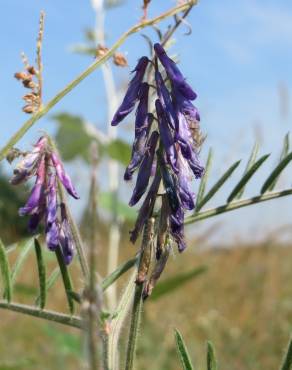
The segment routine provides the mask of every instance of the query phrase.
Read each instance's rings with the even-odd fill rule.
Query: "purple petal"
[[[195,208],[194,197],[194,195],[190,189],[190,185],[192,177],[190,171],[189,167],[186,161],[182,156],[181,153],[178,157],[178,162],[179,172],[177,177],[178,181],[179,195],[182,207],[187,210],[191,210]]]
[[[24,207],[20,208],[19,211],[19,215],[22,216],[29,214],[37,213],[42,203],[42,200],[44,196],[44,192],[45,170],[45,161],[44,157],[43,157],[39,165],[37,172],[37,176],[35,184],[32,190],[28,200]]]
[[[136,221],[134,229],[130,232],[131,236],[130,237],[130,242],[135,243],[138,237],[142,230],[145,223],[149,217],[153,210],[157,194],[160,184],[161,180],[161,176],[159,172],[157,171],[155,175],[154,179],[147,194],[139,211]]]
[[[157,99],[155,103],[158,121],[159,129],[160,134],[162,143],[166,153],[168,163],[170,164],[173,170],[177,173],[178,170],[176,164],[177,156],[174,144],[174,139],[169,127],[168,120],[163,108],[159,99]]]
[[[172,213],[170,217],[170,228],[171,234],[173,237],[178,246],[178,248],[179,252],[182,252],[186,247],[185,239],[184,234],[184,213],[183,211],[180,207],[176,212]]]
[[[59,244],[59,227],[57,222],[55,222],[46,227],[46,241],[47,245],[50,250],[56,250]]]
[[[76,199],[79,199],[79,197],[76,191],[70,178],[66,173],[62,164],[56,153],[52,153],[51,156],[52,161],[54,166],[56,170],[57,175],[59,178],[61,182],[69,194]]]
[[[49,225],[55,223],[57,219],[57,211],[58,207],[57,200],[57,187],[56,178],[54,175],[50,175],[48,187],[47,204],[47,225]]]
[[[132,176],[134,172],[139,166],[141,163],[145,153],[146,149],[146,145],[148,138],[149,132],[151,128],[153,120],[153,116],[150,114],[148,114],[148,124],[147,128],[142,130],[138,135],[137,133],[132,149],[132,153],[131,160],[125,171],[124,178],[127,181],[132,179]]]
[[[174,179],[173,175],[171,174],[164,161],[164,160],[160,158],[160,166],[163,183],[170,207],[173,212],[176,212],[177,210],[180,206],[180,201],[177,194],[177,188]]]
[[[153,161],[158,140],[160,134],[156,131],[153,131],[147,145],[148,147],[145,154],[139,170],[136,182],[136,185],[134,189],[133,194],[129,203],[130,207],[131,206],[135,205],[140,199],[145,192],[147,188],[151,174]]]
[[[126,93],[122,103],[115,114],[112,120],[111,125],[115,126],[119,124],[134,108],[135,104],[139,98],[139,94],[141,85],[149,60],[147,57],[140,58],[136,67],[133,72],[137,72],[133,78],[130,82]]]
[[[158,69],[155,73],[155,77],[157,89],[157,93],[160,101],[162,105],[163,109],[166,113],[168,117],[169,122],[173,130],[174,129],[175,129],[176,116],[170,94],[167,88],[166,87],[162,77]]]
[[[176,87],[187,99],[192,100],[196,99],[197,95],[186,81],[176,64],[172,59],[168,57],[164,49],[160,44],[156,43],[154,46],[155,52],[161,63],[164,67],[168,76],[172,83],[174,87]]]

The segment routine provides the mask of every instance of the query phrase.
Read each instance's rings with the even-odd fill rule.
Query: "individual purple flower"
[[[137,108],[136,114],[135,127],[135,138],[132,150],[131,160],[125,171],[124,178],[126,181],[131,180],[134,172],[139,166],[143,158],[146,149],[146,145],[151,127],[153,120],[153,115],[148,113],[148,98],[149,86],[147,83],[143,83],[141,87],[139,104]]]
[[[190,183],[192,179],[192,175],[190,171],[190,169],[186,160],[180,153],[178,156],[178,164],[179,172],[177,176],[179,196],[181,204],[182,207],[187,210],[191,210],[195,208],[194,197],[194,195],[190,189]]]
[[[172,212],[170,216],[170,228],[171,234],[173,237],[178,246],[178,248],[179,252],[183,252],[183,251],[186,247],[185,239],[184,234],[184,213],[183,208],[179,207],[176,212]]]
[[[70,178],[66,173],[62,164],[62,163],[56,153],[52,152],[51,155],[51,159],[54,167],[55,167],[57,175],[63,185],[69,194],[76,199],[79,199],[79,197],[74,187]]]
[[[136,72],[134,77],[130,82],[126,93],[122,103],[115,114],[112,120],[111,125],[116,126],[133,110],[136,103],[138,99],[141,86],[144,76],[149,60],[148,58],[144,56],[139,59],[138,63],[133,72]]]
[[[66,264],[68,265],[72,261],[74,254],[74,247],[72,235],[69,223],[67,216],[66,208],[64,203],[61,203],[60,207],[61,209],[61,222],[59,239],[62,250],[63,257]]]
[[[47,202],[47,206],[46,213],[47,211],[46,220],[46,239],[49,249],[54,250],[58,247],[59,243],[59,228],[57,216],[58,205],[57,200],[57,184],[55,175],[51,174],[49,176],[48,187]]]
[[[34,146],[33,151],[25,154],[22,159],[14,170],[13,176],[10,181],[12,185],[17,185],[26,181],[30,178],[35,175],[40,161],[41,161],[44,150],[47,144],[47,140],[45,137],[41,137],[38,141]]]
[[[140,166],[139,171],[137,176],[136,185],[129,203],[130,207],[131,206],[135,205],[140,199],[145,192],[147,188],[151,174],[153,161],[158,140],[159,136],[158,132],[154,131],[151,136],[147,145],[147,148],[145,153],[144,158]]]
[[[178,171],[176,166],[177,154],[176,154],[174,138],[169,126],[167,117],[165,112],[159,99],[157,99],[155,103],[156,110],[160,135],[166,155],[168,162],[171,166],[175,173],[176,172]]]
[[[168,76],[173,86],[179,90],[187,99],[192,100],[196,99],[197,95],[186,81],[176,64],[172,59],[168,57],[163,47],[158,43],[157,42],[154,46],[154,48],[155,52],[161,63],[165,69]]]
[[[156,83],[157,93],[158,96],[164,111],[165,111],[168,117],[168,121],[171,126],[172,129],[175,129],[176,123],[176,117],[170,93],[166,87],[160,72],[157,69],[155,72],[155,79]]]
[[[45,161],[44,157],[40,160],[39,166],[37,172],[37,176],[35,184],[32,190],[28,200],[24,207],[20,208],[19,211],[19,216],[23,216],[27,214],[33,215],[31,214],[37,214],[39,209],[39,206],[41,202],[41,198],[44,196],[45,178]]]

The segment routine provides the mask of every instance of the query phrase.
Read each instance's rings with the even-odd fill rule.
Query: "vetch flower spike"
[[[44,136],[39,139],[32,152],[26,153],[24,157],[18,166],[11,181],[14,185],[26,181],[33,176],[36,176],[36,180],[27,202],[24,207],[19,209],[19,216],[30,215],[28,227],[31,232],[35,232],[40,222],[43,220],[45,225],[46,241],[47,245],[50,250],[55,251],[60,245],[64,260],[67,265],[71,262],[74,254],[74,244],[69,221],[64,203],[59,201],[59,185],[62,184],[70,195],[76,199],[79,198],[70,178],[66,173],[62,164],[56,152],[50,147],[47,137]]]

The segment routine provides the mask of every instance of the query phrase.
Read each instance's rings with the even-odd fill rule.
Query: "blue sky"
[[[192,35],[185,36],[186,27],[181,27],[176,35],[176,42],[170,53],[178,53],[182,70],[198,93],[197,105],[200,109],[202,120],[202,129],[207,135],[203,158],[209,146],[213,146],[216,156],[212,180],[237,158],[246,159],[256,136],[260,140],[263,152],[274,153],[269,165],[274,165],[279,153],[282,137],[291,128],[292,44],[292,2],[287,0],[273,1],[248,0],[242,1],[223,0],[219,2],[202,0],[193,10],[188,20],[192,27]],[[2,94],[0,114],[2,128],[0,139],[1,147],[27,117],[21,111],[23,90],[12,75],[21,68],[20,52],[25,51],[33,60],[40,9],[46,10],[44,53],[44,98],[48,100],[92,62],[89,58],[70,53],[70,46],[83,41],[83,30],[94,25],[95,17],[89,0],[77,1],[11,0],[1,5],[3,15],[0,26],[2,57],[0,61],[2,88]],[[97,71],[53,109],[52,113],[66,111],[81,115],[102,129],[106,124],[104,88],[101,73]],[[257,230],[288,222],[291,217],[291,200],[253,208],[253,212],[241,211],[232,216],[226,216],[220,219],[230,221],[235,233],[250,234],[254,223],[258,224]],[[139,20],[141,15],[140,2],[136,0],[127,0],[123,6],[113,9],[106,14],[106,33],[109,47],[119,35]],[[130,38],[119,50],[127,54],[129,65],[133,67],[138,57],[148,52],[148,47],[139,34]],[[54,130],[54,122],[45,118],[38,123],[21,143],[30,143],[37,134],[38,129]],[[175,4],[174,0],[152,0],[149,16],[156,15]],[[127,81],[128,70],[114,69],[117,82]],[[291,176],[283,179],[283,186],[291,183]],[[148,29],[147,34],[154,38],[155,33]],[[255,184],[250,184],[250,193],[255,189]],[[227,227],[231,236],[230,226],[224,226],[223,231]],[[161,27],[166,27],[169,22],[164,22]],[[282,217],[275,216],[275,209]],[[265,179],[258,176],[257,181]]]

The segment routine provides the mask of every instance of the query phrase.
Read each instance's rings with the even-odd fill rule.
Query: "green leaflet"
[[[4,292],[3,296],[7,299],[8,302],[10,302],[12,297],[12,287],[10,271],[9,265],[5,248],[0,238],[0,265],[1,271],[4,287]]]
[[[254,164],[256,160],[259,149],[259,145],[256,141],[253,147],[248,161],[244,172],[243,175],[245,175],[250,169]],[[237,199],[241,198],[244,192],[245,187],[243,187],[238,193],[236,197],[236,199]]]
[[[207,271],[207,267],[205,266],[201,266],[196,268],[195,268],[187,272],[184,272],[173,277],[166,279],[159,283],[157,285],[153,291],[150,297],[151,300],[156,300],[160,298],[166,294],[170,293],[179,288],[186,283],[196,277]]]
[[[181,363],[183,367],[183,370],[192,370],[194,369],[189,355],[185,344],[181,334],[180,333],[176,328],[175,331],[175,338],[177,349],[177,351],[179,355]]]
[[[207,370],[217,370],[217,363],[214,348],[211,342],[208,341],[207,344]]]
[[[229,168],[220,178],[209,191],[206,195],[201,201],[202,202],[197,203],[197,206],[196,210],[198,211],[214,196],[223,185],[231,176],[240,163],[242,161],[240,160],[239,160],[229,167]]]
[[[211,147],[209,150],[205,170],[205,172],[202,179],[201,180],[200,185],[198,191],[197,197],[197,201],[196,212],[199,210],[198,206],[201,202],[204,196],[207,183],[210,174],[213,157],[213,151]]]
[[[120,265],[120,266],[108,276],[104,278],[101,284],[102,290],[104,291],[112,284],[122,275],[135,265],[135,264],[138,260],[138,256],[134,258],[129,260]]]
[[[60,274],[60,269],[57,267],[56,267],[51,274],[47,280],[46,285],[46,292],[50,291],[49,290],[55,283]],[[41,300],[40,294],[39,294],[36,299],[35,302],[36,305],[40,305],[40,298]]]
[[[62,253],[60,249],[60,247],[58,247],[55,252],[57,258],[61,273],[66,294],[67,298],[67,300],[70,312],[72,315],[74,312],[74,301],[70,293],[73,289],[69,272],[65,263],[64,262]]]
[[[275,185],[281,173],[289,163],[292,159],[292,152],[291,152],[282,160],[280,162],[268,177],[264,183],[261,190],[261,194],[263,194],[269,190],[274,188]]]
[[[244,187],[251,178],[255,173],[267,159],[270,155],[271,154],[268,154],[263,156],[254,163],[251,167],[244,175],[232,191],[227,199],[228,204],[230,202],[231,202]]]
[[[281,370],[291,370],[292,368],[292,341],[290,338],[290,340],[287,351],[283,360],[283,363],[281,367]]]
[[[42,249],[42,248],[39,243],[37,238],[34,239],[34,244],[37,261],[39,280],[39,291],[40,289],[39,296],[39,306],[42,310],[45,306],[46,302],[46,293],[47,289],[46,284],[46,268],[43,256]]]

